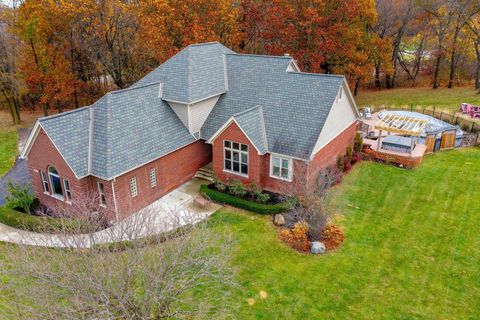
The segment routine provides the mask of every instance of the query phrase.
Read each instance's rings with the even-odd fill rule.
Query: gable
[[[320,150],[358,119],[358,113],[349,92],[348,87],[346,87],[344,83],[341,87],[326,120],[315,146],[312,156]]]
[[[243,129],[239,126],[238,122],[233,118],[232,118],[224,124],[207,142],[208,143],[214,144],[217,139],[222,139],[234,141],[234,142],[247,143],[254,147],[258,154],[265,154],[256,145]]]

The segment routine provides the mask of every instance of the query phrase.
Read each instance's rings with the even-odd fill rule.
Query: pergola
[[[382,132],[386,131],[390,133],[394,133],[411,136],[420,136],[423,130],[426,126],[428,124],[428,120],[418,118],[409,116],[398,115],[394,114],[388,114],[381,118],[375,125],[375,129],[379,130],[379,136],[377,144],[377,151],[379,151],[381,143]],[[411,139],[410,155],[412,154],[414,139]]]

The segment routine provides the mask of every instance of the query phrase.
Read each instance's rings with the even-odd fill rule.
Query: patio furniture
[[[462,103],[460,108],[463,115],[464,114],[470,114],[470,113],[472,106],[471,104],[467,103]]]

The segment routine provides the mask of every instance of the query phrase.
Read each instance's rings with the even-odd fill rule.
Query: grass
[[[362,163],[355,167],[340,186],[333,190],[331,208],[344,216],[342,224],[346,234],[346,242],[335,252],[322,256],[309,256],[296,253],[277,240],[276,231],[268,217],[228,209],[216,213],[212,219],[219,220],[224,228],[232,230],[237,242],[234,248],[234,264],[240,269],[238,278],[244,287],[243,293],[232,295],[232,304],[238,304],[238,316],[244,319],[474,319],[480,312],[480,257],[478,229],[480,222],[480,174],[480,152],[477,148],[444,152],[426,157],[421,167],[411,171],[374,163]],[[262,300],[259,296],[260,290],[265,290],[269,298]],[[254,298],[255,305],[246,304],[249,298]]]
[[[3,176],[12,166],[15,160],[17,153],[17,143],[18,137],[17,130],[12,128],[7,129],[0,129],[0,176]]]
[[[244,289],[225,292],[206,291],[201,294],[226,295],[234,314],[241,319],[475,319],[480,313],[480,257],[478,228],[480,220],[480,149],[464,149],[443,152],[427,156],[420,167],[412,170],[365,162],[355,166],[340,185],[331,191],[329,207],[343,217],[339,222],[345,231],[346,241],[338,250],[322,256],[303,255],[292,250],[277,239],[277,229],[272,225],[271,217],[247,212],[229,207],[220,210],[211,217],[212,226],[220,231],[231,231],[235,241],[232,247],[232,265],[238,270],[237,279]],[[261,289],[268,293],[266,300],[259,297]],[[0,305],[9,303],[7,298],[0,298]],[[0,260],[5,245],[0,245]]]
[[[359,107],[371,106],[378,107],[383,105],[388,107],[392,106],[397,107],[406,106],[410,107],[411,105],[424,107],[432,109],[434,105],[437,111],[442,111],[453,112],[459,109],[460,103],[465,102],[480,105],[480,96],[477,92],[479,91],[469,87],[459,87],[454,89],[442,88],[434,90],[430,88],[402,88],[389,90],[373,91],[361,91],[355,99]]]

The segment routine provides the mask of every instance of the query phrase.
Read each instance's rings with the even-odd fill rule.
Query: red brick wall
[[[195,174],[197,170],[211,161],[211,146],[202,141],[198,141],[183,148],[116,178],[114,182],[115,193],[117,201],[117,206],[120,217],[124,217],[131,213],[139,210],[149,204],[153,202],[182,184],[190,180]],[[138,195],[132,199],[130,192],[130,179],[136,176],[137,182]],[[150,188],[149,169],[156,168],[157,182],[156,187]]]
[[[232,123],[217,137],[213,143],[213,168],[216,175],[219,179],[227,182],[233,179],[237,179],[247,185],[253,181],[266,190],[286,194],[300,194],[304,192],[306,186],[311,185],[319,171],[330,165],[336,164],[337,155],[344,155],[348,144],[353,144],[356,128],[356,122],[351,125],[319,151],[311,161],[297,160],[293,159],[293,178],[291,182],[270,177],[270,154],[260,155],[241,130],[236,123]],[[241,176],[223,171],[223,148],[224,140],[228,140],[249,145],[249,172],[248,177]]]
[[[48,167],[51,166],[55,167],[61,179],[67,179],[69,182],[72,195],[72,201],[74,201],[76,196],[83,194],[91,190],[92,183],[90,178],[77,179],[72,171],[46,134],[42,128],[40,131],[32,147],[28,156],[28,164],[29,172],[35,194],[39,199],[41,203],[49,207],[57,206],[61,201],[48,194],[44,194],[40,171],[44,171],[47,175],[47,180],[49,184],[49,190],[51,191],[50,182],[48,178]],[[63,182],[62,184],[62,191],[63,189]]]
[[[158,199],[175,188],[191,179],[198,169],[211,161],[211,146],[202,141],[198,141],[172,153],[116,178],[115,181],[107,181],[91,176],[77,180],[74,174],[43,130],[41,129],[38,136],[33,145],[28,158],[28,164],[34,191],[42,204],[53,208],[61,201],[44,193],[39,170],[47,172],[47,168],[51,165],[55,167],[59,174],[60,178],[69,180],[72,196],[72,201],[81,196],[85,197],[90,191],[98,196],[97,181],[103,182],[107,205],[106,209],[98,208],[102,211],[114,214],[114,203],[112,185],[115,190],[115,196],[120,219],[125,217]],[[130,192],[130,179],[134,175],[137,179],[138,196],[132,199]],[[148,173],[151,168],[155,168],[157,176],[157,186],[151,189]]]
[[[219,179],[227,182],[233,179],[237,179],[246,185],[254,181],[258,186],[263,186],[263,160],[261,155],[259,155],[257,150],[249,140],[243,133],[236,123],[232,122],[213,142],[212,150],[213,154],[212,160],[214,172]],[[249,157],[248,177],[246,177],[232,173],[226,172],[224,170],[224,157],[223,152],[224,140],[232,141],[248,145]]]
[[[331,165],[335,165],[338,155],[346,155],[346,149],[348,145],[353,145],[354,138],[356,133],[357,121],[343,131],[319,151],[315,154],[314,158],[310,161],[308,171],[308,185],[311,185],[314,181],[318,173],[322,170]]]

